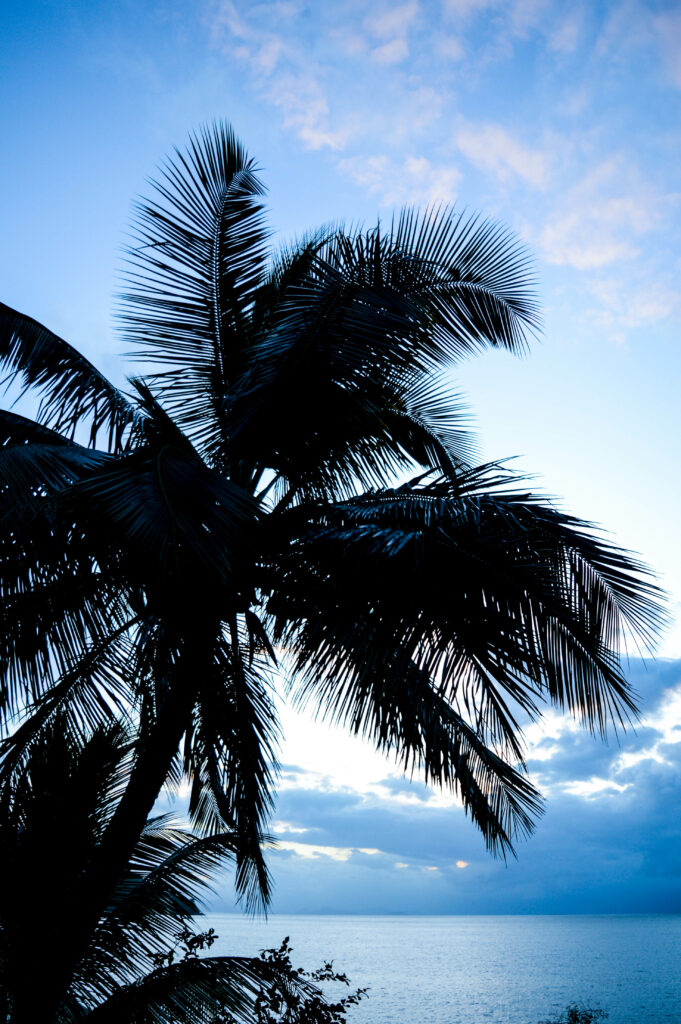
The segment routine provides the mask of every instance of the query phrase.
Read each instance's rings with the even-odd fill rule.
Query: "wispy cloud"
[[[242,62],[251,73],[253,82],[264,100],[280,111],[284,128],[290,129],[309,149],[342,149],[347,140],[350,128],[331,116],[325,69],[298,40],[295,29],[303,10],[298,4],[268,3],[256,4],[249,8],[241,8],[231,0],[222,0],[213,8],[208,20],[214,42],[226,55]]]
[[[677,5],[670,5],[669,9],[657,14],[653,19],[652,24],[663,59],[665,68],[670,81],[677,87],[681,89],[681,8]]]
[[[419,10],[419,6],[416,0],[410,0],[400,5],[389,5],[368,16],[364,20],[364,25],[371,34],[382,39],[390,39],[404,36],[413,22]]]
[[[339,170],[377,199],[380,206],[392,206],[404,204],[425,204],[441,202],[454,202],[462,176],[457,167],[447,164],[434,164],[424,156],[409,155],[399,161],[385,154],[368,157],[356,157],[340,160]]]
[[[550,51],[562,54],[573,53],[578,47],[583,27],[583,12],[578,9],[570,12],[548,29],[547,34],[547,46]]]
[[[539,237],[539,246],[548,262],[559,265],[568,265],[581,270],[599,269],[618,261],[633,259],[639,252],[639,238],[658,226],[666,200],[643,182],[627,156],[608,157],[587,171],[577,183],[568,189],[548,213]]]
[[[519,178],[531,185],[541,189],[546,188],[550,180],[551,160],[548,153],[535,147],[528,146],[512,136],[501,124],[488,124],[480,127],[469,125],[459,130],[456,136],[456,143],[461,152],[476,166],[494,175],[498,180],[505,182],[514,177]]]
[[[353,855],[360,854],[367,856],[381,855],[381,850],[374,848],[328,846],[301,842],[278,840],[275,848],[280,851],[285,851],[305,860],[311,860],[320,857],[325,857],[332,860],[344,862],[349,860]]]
[[[598,307],[589,311],[587,315],[614,341],[623,342],[631,330],[644,326],[654,324],[666,319],[681,308],[681,291],[668,284],[651,281],[636,284],[616,278],[609,277],[590,281],[589,288],[598,301]]]

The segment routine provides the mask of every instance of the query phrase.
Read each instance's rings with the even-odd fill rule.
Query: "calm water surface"
[[[536,1024],[557,1014],[572,1000],[609,1010],[608,1024],[681,1024],[681,915],[587,916],[500,916],[412,917],[272,915],[266,923],[234,915],[210,915],[200,920],[201,929],[213,926],[220,936],[212,952],[248,955],[276,945],[288,934],[294,949],[294,965],[314,968],[327,958],[348,974],[353,986],[370,986],[370,997],[350,1013],[349,1024]]]

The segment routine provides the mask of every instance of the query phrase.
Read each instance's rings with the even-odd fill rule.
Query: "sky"
[[[271,222],[282,242],[324,222],[385,222],[400,205],[450,201],[505,223],[525,241],[535,256],[544,330],[525,359],[489,352],[455,369],[475,417],[481,460],[515,456],[517,469],[534,475],[533,485],[585,519],[601,523],[617,543],[641,553],[669,593],[672,616],[681,620],[679,517],[681,246],[681,3],[632,0],[564,4],[561,0],[424,0],[367,4],[351,0],[251,3],[216,0],[6,2],[0,15],[2,301],[34,316],[76,345],[117,382],[127,373],[112,308],[132,206],[165,154],[207,120],[227,118],[258,162],[269,189]],[[528,734],[530,767],[548,801],[536,833],[507,865],[491,859],[469,821],[447,795],[428,791],[358,742],[285,709],[282,777],[274,825],[281,847],[271,854],[276,911],[396,913],[681,912],[681,628],[676,621],[662,639],[655,662],[630,661],[629,674],[641,696],[642,720],[636,731],[603,744],[552,713]],[[232,906],[227,881],[215,907]]]

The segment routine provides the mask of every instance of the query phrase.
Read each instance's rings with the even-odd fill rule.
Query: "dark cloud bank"
[[[681,912],[681,698],[674,715],[674,697],[681,697],[681,661],[662,661],[646,666],[635,662],[629,676],[642,698],[642,725],[606,745],[581,731],[566,730],[538,742],[530,766],[547,798],[546,810],[532,838],[518,844],[518,860],[496,862],[485,850],[481,838],[459,808],[437,806],[423,784],[395,778],[387,779],[380,794],[361,794],[351,789],[321,792],[305,786],[283,789],[278,800],[276,819],[303,831],[278,832],[282,841],[332,848],[336,853],[302,857],[298,848],[272,852],[270,861],[276,884],[273,911],[283,913],[457,914],[484,913],[607,913]],[[212,909],[233,909],[228,881]]]

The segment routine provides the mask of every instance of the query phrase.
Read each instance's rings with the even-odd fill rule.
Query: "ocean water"
[[[329,958],[350,977],[351,987],[370,986],[370,996],[348,1014],[349,1024],[535,1024],[552,1019],[572,1001],[608,1010],[607,1024],[681,1024],[681,915],[549,916],[431,916],[415,917],[273,915],[265,922],[230,914],[211,914],[198,920],[202,930],[213,926],[220,937],[211,952],[250,955],[279,944],[285,936],[290,936],[294,965],[313,969]]]

